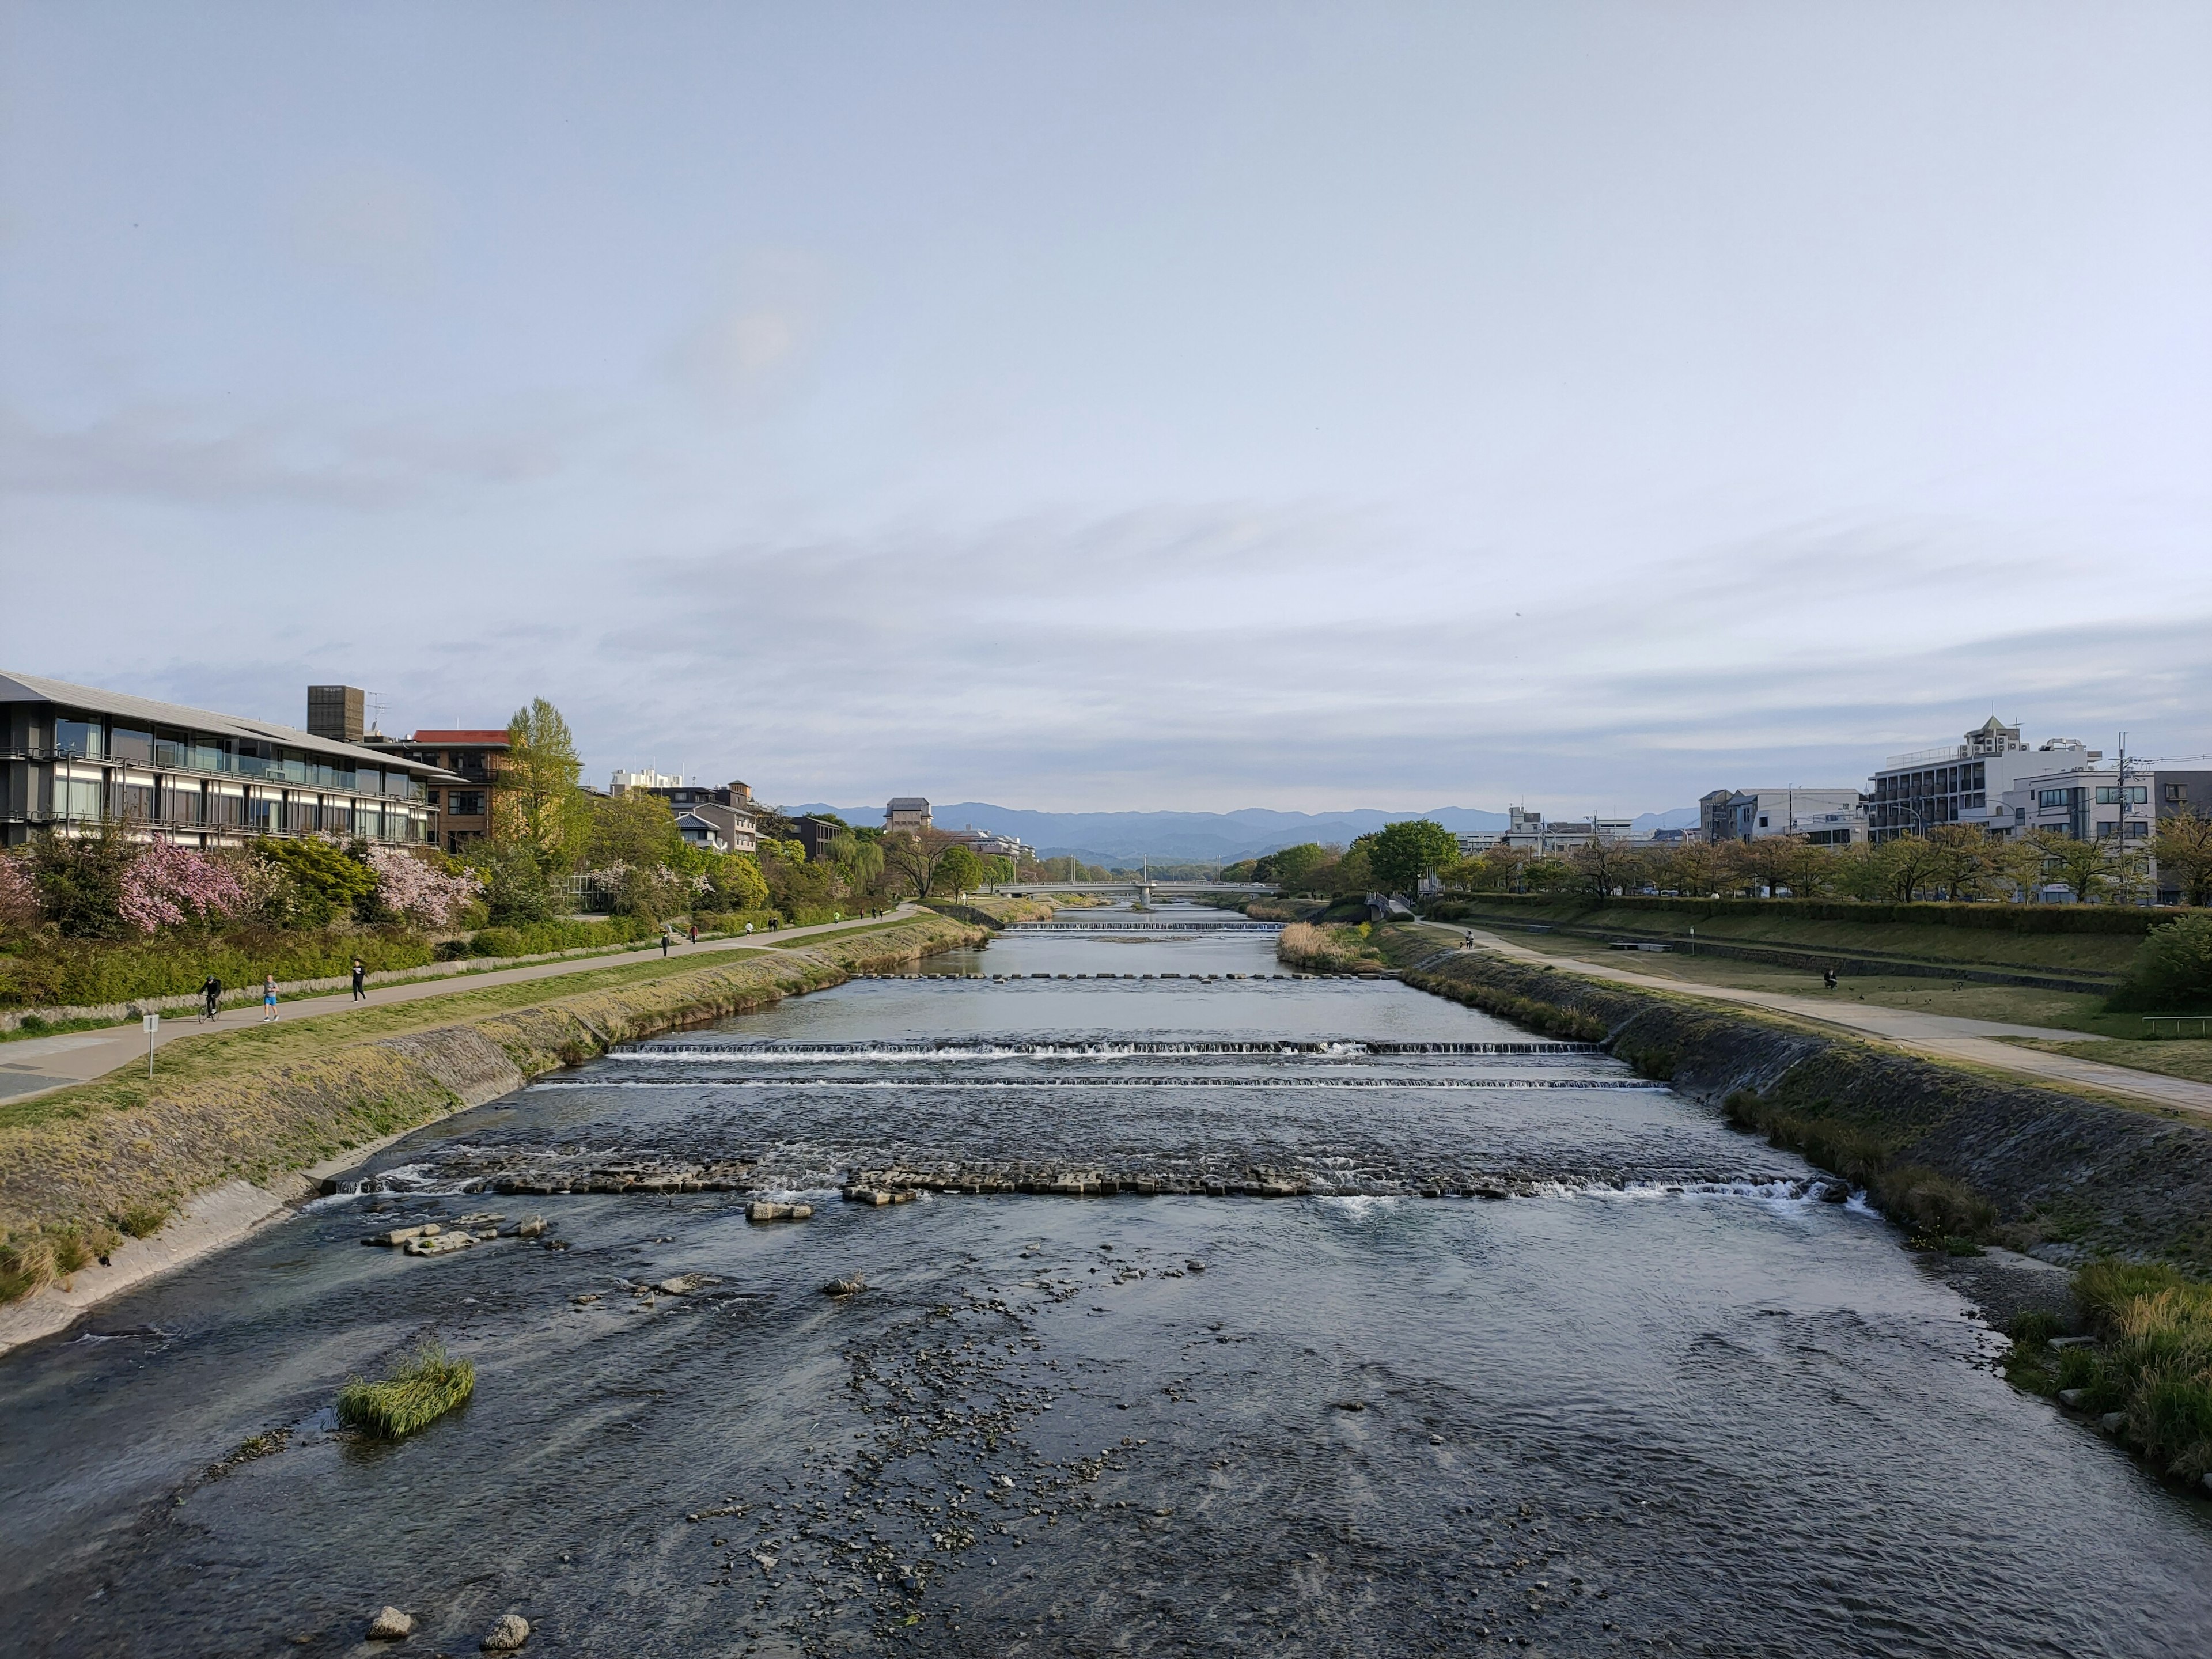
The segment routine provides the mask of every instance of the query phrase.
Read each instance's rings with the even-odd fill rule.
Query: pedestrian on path
[[[353,958],[351,968],[351,983],[352,1000],[366,1000],[365,981],[365,966],[362,959],[357,956]]]
[[[200,1017],[201,1020],[213,1020],[217,1018],[222,988],[220,981],[214,975],[209,975],[202,988],[203,1008]]]
[[[264,1023],[274,1022],[278,1018],[277,1007],[277,984],[272,973],[265,975],[263,993],[264,1012]]]
[[[664,960],[669,956],[671,945],[671,931],[665,926],[660,942]]]
[[[695,945],[698,943],[699,934],[696,921],[694,920],[690,921],[689,928],[690,942]]]

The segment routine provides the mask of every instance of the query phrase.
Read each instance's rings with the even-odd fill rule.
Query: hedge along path
[[[1622,985],[1486,952],[1439,952],[1401,972],[1406,983],[1545,1030],[1601,1041],[1620,1060],[1712,1105],[1748,1091],[1776,1142],[1798,1150],[1847,1140],[1872,1149],[1889,1166],[1922,1165],[1967,1188],[1994,1206],[1999,1238],[2020,1249],[2046,1243],[2073,1246],[2084,1255],[2160,1259],[2198,1273],[2212,1273],[2212,1129],[2185,1121],[1946,1065],[1770,1015]]]
[[[827,937],[803,947],[732,955],[704,967],[682,960],[646,962],[321,1019],[192,1039],[165,1051],[163,1072],[154,1085],[128,1072],[0,1109],[0,1228],[8,1236],[101,1228],[132,1211],[173,1210],[199,1194],[242,1182],[263,1191],[271,1210],[307,1190],[307,1171],[514,1090],[533,1078],[655,1033],[738,1012],[988,939],[988,927],[933,915],[861,934]]]

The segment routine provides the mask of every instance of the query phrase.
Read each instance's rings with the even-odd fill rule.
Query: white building
[[[1978,823],[1993,830],[2014,828],[2017,803],[2008,804],[2005,797],[2022,787],[2028,778],[2095,766],[2103,757],[2073,738],[2052,738],[2031,750],[2023,743],[2019,727],[2004,726],[1993,716],[1983,726],[1965,734],[1965,742],[1893,757],[1874,775],[1869,800],[1869,836],[1877,842],[1926,832],[1946,823]]]
[[[1801,836],[1814,844],[1838,846],[1868,840],[1867,819],[1860,790],[1848,787],[1789,786],[1711,792],[1700,800],[1700,821],[1705,837],[1711,843]]]
[[[2022,776],[2000,799],[1998,821],[1990,824],[1994,833],[2020,836],[2039,830],[2057,831],[2076,840],[2115,840],[2142,850],[2154,833],[2155,810],[2153,805],[2155,781],[2151,772],[2131,769],[2124,779],[2118,766],[2098,763],[2054,769]]]
[[[682,787],[682,779],[678,776],[659,774],[653,770],[632,770],[617,769],[611,775],[611,794],[618,797],[633,789],[650,792],[674,790]]]
[[[1624,842],[1633,839],[1631,820],[1594,817],[1573,820],[1547,820],[1536,810],[1514,805],[1508,809],[1508,827],[1502,830],[1462,832],[1455,836],[1462,857],[1477,856],[1495,848],[1503,847],[1536,854],[1557,854],[1595,842]]]

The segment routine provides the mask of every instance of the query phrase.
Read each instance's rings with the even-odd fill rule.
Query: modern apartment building
[[[0,672],[0,842],[18,846],[42,830],[70,833],[107,821],[122,823],[134,834],[191,846],[235,845],[260,836],[333,835],[390,843],[436,845],[438,813],[430,793],[459,781],[438,766],[295,728],[12,672]]]
[[[1878,842],[1927,832],[1943,823],[1978,823],[1993,830],[2009,828],[2013,814],[2003,799],[2027,778],[2100,763],[2102,756],[2072,738],[2052,738],[2031,750],[2022,742],[2020,727],[2005,726],[1993,716],[1982,726],[1964,734],[1965,742],[1893,757],[1874,775],[1868,800],[1870,836]]]
[[[2154,831],[2157,778],[2150,771],[2130,769],[2124,778],[2118,767],[2097,764],[2058,769],[2021,777],[2000,799],[2001,817],[1991,828],[1999,834],[2026,835],[2039,830],[2057,831],[2076,840],[2116,840],[2124,843],[2147,844]]]
[[[1462,857],[1476,856],[1498,847],[1537,854],[1560,854],[1597,842],[1626,842],[1634,838],[1632,820],[1597,817],[1572,820],[1547,820],[1540,811],[1520,805],[1509,806],[1507,827],[1502,830],[1459,832],[1455,836]]]
[[[659,793],[683,787],[681,776],[660,774],[652,769],[641,770],[617,769],[611,774],[610,793],[617,798],[633,789]]]
[[[884,829],[887,832],[918,834],[932,829],[931,807],[927,799],[915,797],[899,797],[890,799],[885,809]]]

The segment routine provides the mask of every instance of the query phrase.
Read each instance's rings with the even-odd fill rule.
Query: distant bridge
[[[1003,884],[987,890],[993,893],[1016,897],[1069,894],[1134,894],[1148,903],[1156,896],[1175,897],[1219,895],[1272,896],[1279,890],[1273,884],[1155,880],[1135,877],[1095,882]]]

